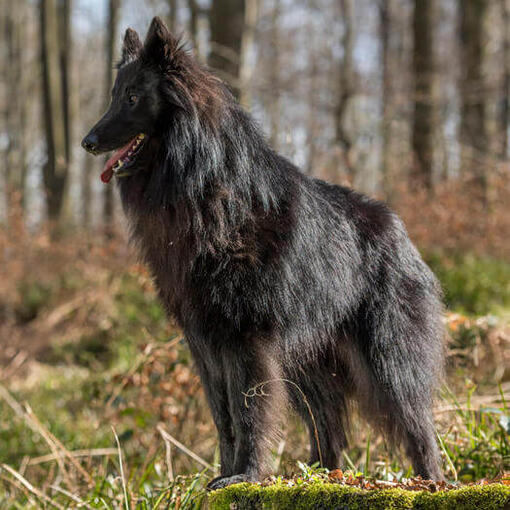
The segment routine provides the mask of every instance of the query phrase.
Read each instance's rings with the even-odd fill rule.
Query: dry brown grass
[[[491,178],[487,195],[487,202],[480,200],[479,194],[469,181],[458,180],[447,182],[437,187],[432,194],[423,191],[411,192],[403,187],[396,193],[394,207],[403,218],[413,240],[423,251],[444,250],[451,252],[472,252],[510,260],[510,178],[507,170]]]

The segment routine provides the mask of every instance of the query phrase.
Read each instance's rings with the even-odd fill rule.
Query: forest
[[[218,473],[219,454],[215,429],[186,342],[176,325],[168,321],[149,274],[130,242],[117,189],[99,179],[105,156],[94,157],[80,148],[80,141],[108,106],[125,29],[132,26],[143,39],[152,16],[159,15],[199,61],[222,79],[257,122],[272,146],[308,175],[353,188],[386,202],[402,217],[411,238],[440,281],[444,292],[447,353],[446,372],[434,410],[447,490],[461,484],[510,484],[510,123],[510,0],[0,0],[0,508],[201,508],[207,481]],[[336,479],[356,487],[377,483],[431,490],[415,478],[403,452],[394,451],[360,419],[355,421],[342,467],[331,473],[307,464],[306,430],[296,418],[289,421],[273,451],[273,471],[296,484]]]

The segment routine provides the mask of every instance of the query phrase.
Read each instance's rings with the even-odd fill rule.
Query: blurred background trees
[[[390,202],[412,224],[417,204],[431,213],[420,216],[430,222],[439,218],[459,228],[476,222],[470,230],[488,238],[509,237],[508,223],[498,216],[500,204],[508,198],[508,141],[510,74],[510,1],[404,0],[149,0],[140,3],[132,0],[2,0],[1,15],[0,148],[2,165],[0,222],[7,225],[13,212],[33,229],[49,220],[63,227],[111,228],[119,218],[113,186],[102,187],[98,177],[100,163],[81,151],[77,142],[106,107],[114,74],[114,65],[124,28],[131,25],[143,35],[153,14],[162,15],[177,34],[182,33],[197,56],[230,85],[233,92],[258,120],[274,147],[299,164],[306,173],[357,188]],[[427,228],[416,229],[419,237]],[[451,237],[444,229],[441,236]]]

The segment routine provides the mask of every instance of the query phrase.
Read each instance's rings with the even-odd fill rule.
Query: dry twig
[[[5,464],[2,464],[1,467],[7,471],[23,485],[23,486],[40,499],[60,510],[64,510],[64,507],[54,501],[50,498],[44,493],[35,487],[29,482],[20,474],[15,470],[11,467]]]
[[[193,459],[201,464],[209,470],[214,471],[214,467],[198,455],[189,449],[184,445],[172,436],[164,429],[162,424],[157,425],[157,430],[159,431],[163,438],[169,441],[186,454]]]

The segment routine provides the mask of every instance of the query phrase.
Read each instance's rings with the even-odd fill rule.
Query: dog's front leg
[[[228,402],[227,381],[222,363],[222,358],[216,354],[213,350],[206,348],[207,344],[190,341],[188,337],[189,345],[208,401],[212,416],[218,432],[220,449],[221,475],[219,478],[230,476],[234,473],[234,456],[235,448],[233,430],[233,425]]]
[[[218,489],[234,483],[259,480],[266,473],[270,441],[275,435],[275,429],[285,392],[279,367],[271,347],[246,342],[239,344],[237,349],[232,348],[224,352],[223,363],[226,375],[230,414],[232,418],[235,443],[233,469],[232,475],[214,479],[209,485],[209,489]]]

